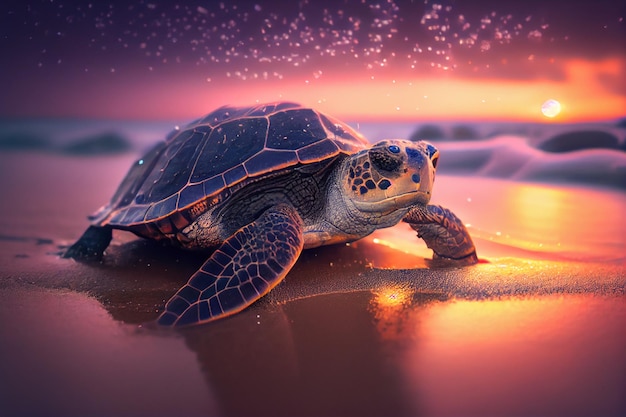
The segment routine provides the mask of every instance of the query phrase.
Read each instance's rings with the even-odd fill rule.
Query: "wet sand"
[[[85,217],[111,196],[134,156],[79,158],[18,152],[0,154],[1,196],[0,229],[0,415],[78,415],[371,416],[544,415],[617,416],[626,413],[626,297],[626,223],[623,217],[626,199],[622,191],[561,185],[540,185],[482,178],[438,176],[433,202],[451,207],[470,227],[482,263],[468,267],[443,265],[429,261],[429,250],[403,225],[379,232],[357,243],[306,251],[288,277],[271,294],[242,313],[216,323],[175,331],[155,329],[147,323],[156,318],[166,300],[204,260],[205,254],[176,250],[118,232],[102,263],[88,265],[58,258],[58,253],[80,235],[87,224]]]

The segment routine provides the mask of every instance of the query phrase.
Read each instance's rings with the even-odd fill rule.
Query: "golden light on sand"
[[[380,337],[384,340],[391,340],[398,339],[402,335],[410,315],[411,308],[416,291],[415,289],[408,286],[398,285],[391,285],[372,291],[372,299],[370,300],[369,309],[373,316],[375,326]]]
[[[547,321],[557,323],[562,320],[564,304],[563,300],[555,297],[550,304],[543,299],[511,299],[506,303],[501,300],[476,301],[460,300],[444,305],[433,305],[428,310],[428,327],[422,329],[425,334],[445,342],[451,347],[463,341],[467,345],[478,344],[486,342],[497,344],[510,344],[513,336],[523,337],[524,332],[519,330],[537,327],[538,323]],[[511,327],[512,322],[516,323],[516,327]]]
[[[415,291],[411,289],[399,286],[389,286],[375,292],[375,303],[381,308],[393,308],[400,307],[410,302],[411,298]]]
[[[558,101],[553,99],[549,99],[543,103],[541,107],[541,111],[543,115],[549,118],[553,118],[557,116],[561,111],[561,105]]]

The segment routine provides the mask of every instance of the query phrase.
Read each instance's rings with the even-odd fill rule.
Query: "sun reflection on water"
[[[412,329],[414,326],[412,323],[417,311],[434,300],[439,298],[441,295],[427,294],[419,294],[415,288],[408,284],[391,284],[372,291],[372,297],[369,304],[368,309],[372,315],[375,328],[380,338],[386,341],[398,341],[406,339],[407,334],[412,334]]]
[[[619,201],[607,199],[599,200],[600,194],[590,190],[581,189],[574,192],[568,189],[535,185],[523,185],[515,188],[515,192],[510,192],[503,201],[506,212],[520,224],[512,234],[521,248],[532,250],[538,250],[544,252],[564,252],[584,254],[599,253],[605,244],[612,243],[606,239],[616,232],[615,236],[625,236],[626,232]]]
[[[451,207],[467,223],[471,224],[470,231],[481,257],[490,252],[497,256],[512,256],[517,248],[550,258],[554,255],[579,260],[610,260],[623,259],[623,248],[626,243],[626,225],[623,215],[626,199],[619,193],[589,188],[513,182],[482,178],[480,187],[475,187],[475,179],[439,176],[436,203]],[[460,194],[459,190],[470,190]]]
[[[623,300],[616,298],[605,299],[585,296],[557,295],[548,297],[508,298],[497,300],[468,301],[464,300],[433,304],[417,313],[419,320],[410,320],[414,325],[413,332],[419,335],[419,342],[407,349],[401,363],[408,386],[423,400],[419,405],[434,415],[461,415],[461,409],[481,409],[487,405],[493,415],[499,415],[521,398],[533,398],[539,402],[548,402],[557,398],[565,404],[571,404],[572,395],[590,399],[593,403],[595,398],[618,398],[620,371],[613,366],[606,366],[597,358],[598,348],[611,358],[623,357],[624,338],[617,338],[625,316]],[[607,388],[596,387],[596,380],[611,381]],[[608,313],[614,320],[606,321],[601,318]],[[579,379],[581,372],[590,377]],[[455,397],[456,402],[446,401]]]
[[[412,295],[414,295],[415,291],[414,289],[408,287],[398,286],[391,286],[380,289],[374,292],[374,298],[373,302],[376,304],[378,312],[383,313],[380,315],[386,315],[386,313],[395,311],[395,310],[400,309],[410,303]]]

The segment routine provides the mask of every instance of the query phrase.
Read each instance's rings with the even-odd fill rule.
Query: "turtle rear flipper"
[[[284,204],[269,209],[253,222],[241,228],[224,242],[189,280],[167,303],[164,311],[158,319],[160,325],[187,325],[210,321],[239,312],[266,294],[284,278],[296,261],[303,248],[303,232],[301,219],[294,207]]]
[[[112,238],[112,227],[102,227],[93,225],[88,227],[81,237],[72,245],[68,248],[62,256],[64,258],[72,258],[77,260],[90,261],[96,261],[101,259],[104,251],[108,246]]]
[[[478,262],[475,246],[465,226],[459,218],[449,210],[443,207],[435,205],[413,207],[404,218],[403,221],[408,223],[417,233],[419,238],[423,239],[429,248],[433,250],[435,259],[442,258],[456,260],[463,260],[470,264]]]

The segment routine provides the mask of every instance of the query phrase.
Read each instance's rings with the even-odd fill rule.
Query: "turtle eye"
[[[432,158],[432,164],[434,169],[438,168],[437,167],[438,162],[439,158],[440,157],[436,156]]]
[[[390,145],[388,148],[388,150],[392,153],[396,154],[400,152],[400,147],[396,145]]]
[[[428,144],[426,148],[426,149],[428,153],[431,158],[438,152],[437,148],[430,144]]]

